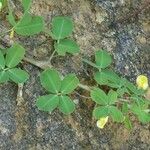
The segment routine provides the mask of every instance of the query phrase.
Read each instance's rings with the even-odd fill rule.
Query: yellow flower
[[[103,117],[98,120],[97,123],[97,127],[101,129],[103,129],[108,120],[108,115],[107,117]]]
[[[14,29],[12,29],[10,33],[10,38],[11,40],[14,36]]]
[[[140,88],[144,90],[146,90],[148,87],[148,78],[147,77],[143,75],[139,75],[136,80],[136,85],[137,83],[138,88]]]

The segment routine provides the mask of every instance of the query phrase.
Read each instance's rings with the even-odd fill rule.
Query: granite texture
[[[123,125],[113,123],[109,121],[105,128],[101,130],[96,127],[96,122],[92,118],[92,110],[95,104],[89,99],[85,99],[74,93],[72,94],[72,98],[75,99],[76,105],[76,110],[71,116],[65,116],[56,110],[51,114],[39,111],[35,105],[37,97],[46,93],[46,92],[41,86],[39,80],[40,69],[31,64],[23,63],[22,67],[30,73],[30,79],[24,84],[23,93],[23,99],[20,101],[16,99],[17,89],[17,85],[10,83],[0,85],[0,150],[150,150],[150,125],[141,125],[134,116],[132,119],[134,126],[132,131],[128,131]],[[33,4],[31,9],[31,13],[43,16],[47,23],[51,20],[53,16],[62,15],[66,15],[72,17],[75,29],[72,36],[80,46],[81,50],[81,54],[77,56],[57,57],[53,60],[53,65],[63,74],[70,72],[75,72],[81,81],[86,84],[93,84],[93,80],[91,76],[93,71],[89,66],[81,62],[81,56],[92,59],[95,51],[99,49],[105,49],[114,56],[114,62],[113,66],[119,74],[126,77],[133,82],[138,74],[145,74],[150,78],[150,50],[149,36],[150,28],[148,20],[149,20],[149,11],[147,1],[133,0],[40,0],[42,1],[33,0]],[[47,37],[42,34],[27,38],[23,37],[16,37],[27,49],[26,55],[34,58],[38,60],[44,60],[48,58],[53,49],[51,39],[45,40]],[[89,93],[79,89],[77,91],[85,96],[89,96]],[[144,4],[145,7],[138,13],[134,12],[141,8]],[[7,26],[6,20],[3,20],[0,24]],[[45,41],[41,46],[41,44],[44,40]]]

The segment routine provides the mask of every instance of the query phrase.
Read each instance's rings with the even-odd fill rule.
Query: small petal
[[[11,40],[14,36],[14,30],[12,29],[10,33],[10,38]]]
[[[140,88],[144,90],[146,90],[148,87],[148,78],[147,77],[143,75],[139,75],[136,80],[136,85],[137,83],[138,88]]]
[[[100,118],[97,122],[97,127],[101,129],[103,129],[108,120],[108,116],[106,117]]]

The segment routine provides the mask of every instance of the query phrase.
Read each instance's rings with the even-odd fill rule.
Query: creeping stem
[[[79,83],[78,86],[79,87],[85,90],[90,91],[91,91],[92,87],[90,87],[86,85]]]

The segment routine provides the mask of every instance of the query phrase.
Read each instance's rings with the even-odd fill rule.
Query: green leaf
[[[126,93],[129,94],[128,90],[126,89],[128,88],[123,87],[118,89],[117,90],[118,96],[121,97]]]
[[[127,115],[124,120],[125,127],[129,130],[133,129],[132,128],[132,124],[129,117]]]
[[[14,44],[11,48],[7,49],[6,60],[6,66],[10,68],[17,66],[19,63],[23,58],[25,53],[25,49],[21,46],[18,44]]]
[[[16,83],[24,83],[29,77],[28,73],[26,71],[16,68],[12,68],[14,69],[10,69],[8,70],[9,78]]]
[[[37,99],[36,105],[40,111],[41,110],[51,112],[59,105],[59,97],[57,95],[53,95],[52,94],[48,95],[42,96]]]
[[[122,86],[123,86],[123,79],[120,78],[115,72],[111,70],[105,69],[105,70],[100,71],[102,72],[96,72],[94,76],[94,78],[98,84],[102,85],[106,85],[114,88],[118,88]]]
[[[116,92],[112,90],[110,90],[108,94],[108,100],[110,105],[115,104],[115,102],[119,101],[118,100],[118,96],[117,92]]]
[[[139,121],[141,121],[143,123],[149,123],[150,121],[150,114],[143,111],[140,112],[142,113],[137,114]]]
[[[60,90],[61,84],[61,80],[59,74],[56,70],[48,69],[44,71],[43,71],[40,76],[41,83],[44,88],[50,92],[54,93],[58,93]]]
[[[19,26],[26,26],[28,23],[29,25],[32,20],[32,15],[31,17],[30,13],[26,12],[19,21],[18,21],[16,26],[14,27],[17,28]]]
[[[82,58],[82,61],[86,63],[95,68],[100,69],[102,69],[94,63],[86,59]]]
[[[35,17],[32,17],[31,21],[25,24],[25,21],[18,23],[16,27],[15,25],[15,30],[17,34],[24,36],[34,35],[35,34],[39,33],[43,30],[44,26],[44,22],[43,18],[38,16],[33,16]]]
[[[125,115],[128,111],[130,109],[128,107],[128,103],[126,102],[124,102],[122,106],[122,111]]]
[[[116,74],[113,70],[109,69],[104,69],[106,70],[103,70],[104,75],[105,73],[105,77],[106,75],[109,81],[110,82],[118,84],[118,86],[120,86],[124,84],[124,79],[122,79],[117,75],[119,74]]]
[[[105,117],[109,116],[109,111],[108,107],[104,106],[105,107],[101,106],[103,107],[96,107],[93,112],[93,114],[94,118],[99,119],[103,117]]]
[[[0,83],[3,83],[8,81],[9,79],[8,73],[5,71],[0,71]]]
[[[90,97],[91,95],[92,100],[99,104],[103,105],[107,105],[108,103],[108,98],[104,91],[102,91],[102,90],[98,88],[93,88],[95,89],[91,90]]]
[[[99,50],[101,51],[97,51],[95,54],[95,57],[96,65],[102,67],[100,68],[105,68],[109,66],[111,64],[112,60],[111,56],[108,54],[109,53],[103,50]]]
[[[138,119],[143,123],[147,123],[150,122],[150,113],[148,113],[144,110],[147,108],[145,108],[143,103],[143,106],[139,104],[140,105],[134,104],[131,106],[131,110],[136,116],[137,114]]]
[[[14,17],[12,11],[9,11],[9,15],[8,13],[7,18],[9,22],[12,26],[15,26],[16,24],[15,18]]]
[[[109,83],[108,78],[103,71],[101,72],[97,72],[94,74],[94,78],[97,83],[101,85],[107,85]]]
[[[66,54],[66,53],[65,49],[63,52],[63,50],[59,50],[59,48],[60,48],[58,43],[56,41],[54,44],[54,49],[57,51],[58,55],[63,56],[67,55]]]
[[[126,81],[125,86],[129,91],[131,94],[139,95],[143,95],[144,90],[139,89],[132,83],[127,80]]]
[[[69,94],[69,93],[73,92],[74,89],[77,88],[77,87],[79,83],[79,81],[75,74],[70,74],[68,75],[62,80],[61,85],[61,91],[60,89],[61,93],[65,94]]]
[[[24,11],[28,11],[29,10],[32,3],[32,0],[22,0],[22,4],[24,9]]]
[[[68,17],[54,17],[52,21],[52,30],[53,38],[57,40],[58,40],[68,37],[72,32],[73,28],[73,24],[70,18]]]
[[[4,56],[1,50],[0,51],[0,70],[5,68],[5,61]]]
[[[8,6],[8,10],[9,10],[7,18],[9,22],[12,26],[15,26],[16,23],[15,18],[13,14],[13,7],[9,5],[11,4],[8,2],[7,1]]]
[[[75,110],[75,105],[71,99],[67,96],[60,96],[59,110],[63,113],[67,115],[71,113]]]
[[[112,117],[113,121],[120,122],[122,122],[124,119],[124,117],[122,113],[117,107],[113,106],[109,107],[110,116]]]
[[[60,55],[64,56],[66,53],[67,52],[73,54],[74,54],[78,53],[80,49],[76,42],[73,41],[69,39],[62,39],[64,40],[60,40],[60,42],[55,44],[55,48],[59,55]]]

